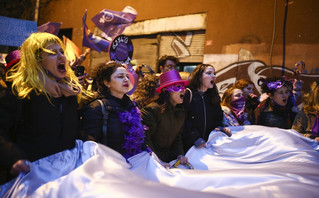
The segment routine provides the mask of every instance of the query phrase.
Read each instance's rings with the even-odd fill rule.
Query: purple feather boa
[[[125,137],[125,142],[123,146],[124,150],[125,148],[125,153],[123,154],[126,159],[139,153],[142,152],[142,146],[144,142],[144,127],[141,122],[140,112],[138,108],[137,107],[133,107],[130,111],[118,112],[118,115],[122,124],[122,129],[127,133],[123,136]]]

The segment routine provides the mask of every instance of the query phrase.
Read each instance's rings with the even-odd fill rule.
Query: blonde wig
[[[59,44],[64,51],[65,47],[62,41],[56,36],[52,34],[48,33],[33,33],[27,38],[21,46],[21,59],[19,63],[13,67],[7,75],[7,80],[12,82],[12,87],[16,95],[20,98],[29,98],[32,91],[35,91],[36,94],[45,94],[49,100],[50,95],[44,87],[45,81],[47,74],[45,69],[40,65],[41,57],[41,52],[45,51],[49,53],[55,53],[45,48],[52,44]],[[83,90],[81,85],[79,84],[78,80],[73,71],[69,65],[68,59],[65,64],[66,73],[66,77],[62,79],[62,83],[66,83],[70,86],[74,88],[80,88]],[[79,98],[83,97],[82,92],[78,96]]]
[[[313,82],[311,86],[312,90],[310,91],[309,96],[307,99],[305,104],[304,107],[303,107],[306,112],[310,112],[319,113],[319,85],[317,81]]]

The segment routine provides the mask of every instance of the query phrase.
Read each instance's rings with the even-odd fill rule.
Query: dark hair
[[[96,69],[95,78],[97,85],[98,89],[100,90],[104,88],[104,89],[108,89],[107,88],[104,84],[104,82],[105,80],[109,82],[111,81],[111,76],[119,67],[123,67],[126,68],[124,66],[116,62],[112,61],[113,62],[104,63],[99,65]]]
[[[192,71],[189,82],[189,86],[190,88],[198,90],[200,88],[202,81],[202,75],[204,71],[207,67],[213,67],[214,69],[214,66],[209,64],[198,64],[195,69]],[[216,84],[215,84],[213,88],[207,90],[207,93],[211,96],[212,100],[211,102],[215,105],[220,103],[220,98],[218,90]]]
[[[160,66],[164,66],[167,60],[171,60],[172,61],[177,65],[179,64],[179,59],[177,58],[178,57],[165,55],[161,57],[158,61],[157,72],[160,73],[160,71],[161,73]]]
[[[170,102],[169,98],[170,96],[168,91],[166,90],[163,91],[162,90],[158,97],[156,101],[155,102],[159,104],[161,108],[161,112],[162,114]]]
[[[235,85],[234,85],[236,88],[243,89],[249,85],[251,84],[254,85],[254,84],[251,80],[245,79],[239,79],[236,83],[235,81]]]
[[[155,95],[155,91],[157,87],[159,79],[159,77],[155,75],[149,75],[151,74],[147,75],[138,83],[137,87],[132,96],[132,98],[137,104],[140,109],[141,109],[150,103],[157,99],[157,98]]]

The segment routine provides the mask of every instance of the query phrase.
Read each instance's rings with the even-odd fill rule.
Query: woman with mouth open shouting
[[[1,182],[7,181],[21,172],[26,172],[30,171],[29,163],[64,150],[74,148],[76,139],[79,138],[78,133],[78,101],[84,97],[81,86],[73,72],[68,64],[69,62],[64,54],[65,47],[63,43],[59,38],[52,34],[46,33],[33,33],[25,40],[20,49],[21,55],[21,59],[19,63],[13,67],[7,75],[7,80],[13,84],[0,99],[0,162]]]
[[[273,127],[277,127],[285,129],[290,129],[294,120],[296,113],[292,111],[293,104],[289,99],[290,93],[288,89],[288,84],[283,78],[273,77],[274,78],[260,79],[258,83],[260,85],[263,93],[267,93],[269,97],[260,103],[255,110],[255,124]]]
[[[184,165],[188,163],[188,159],[184,155],[182,140],[182,134],[185,116],[185,111],[183,103],[185,92],[185,87],[189,82],[185,80],[182,80],[177,70],[171,70],[165,72],[160,75],[160,87],[156,89],[156,92],[160,93],[158,99],[145,107],[141,110],[143,123],[149,128],[145,132],[145,144],[150,147],[153,151],[163,163],[164,167],[169,167],[168,163],[175,159],[180,160],[180,163]]]
[[[190,95],[190,99],[184,101],[189,101],[187,115],[185,122],[185,129],[183,133],[183,138],[184,150],[186,151],[194,145],[197,149],[205,146],[209,135],[212,130],[219,130],[223,132],[228,136],[231,136],[231,132],[229,128],[223,126],[223,112],[220,105],[220,99],[219,94],[217,88],[215,84],[216,76],[215,70],[213,66],[208,64],[200,64],[195,68],[191,74],[190,82],[189,86],[191,91],[186,96]]]

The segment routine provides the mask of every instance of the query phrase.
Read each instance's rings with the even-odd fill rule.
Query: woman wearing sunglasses
[[[292,109],[293,105],[289,99],[290,93],[288,89],[288,83],[282,78],[267,78],[267,79],[259,81],[259,83],[261,86],[262,92],[267,93],[268,98],[261,102],[255,110],[255,124],[273,127],[277,127],[286,129],[290,129],[293,121],[296,114]]]
[[[145,144],[150,147],[160,160],[164,162],[165,167],[169,166],[167,163],[177,158],[180,160],[181,164],[187,164],[188,160],[184,155],[184,153],[181,135],[183,128],[185,116],[185,111],[182,104],[185,93],[185,87],[189,82],[185,80],[182,80],[177,70],[172,70],[163,73],[160,77],[160,87],[156,89],[156,92],[160,93],[158,99],[142,109],[142,123],[148,127],[145,132]]]

